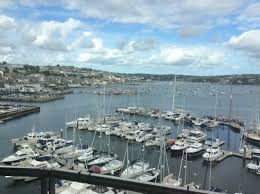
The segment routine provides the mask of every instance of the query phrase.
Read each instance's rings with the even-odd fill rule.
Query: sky
[[[250,0],[133,0],[129,1],[123,0],[12,0],[0,0],[0,62],[5,61],[12,63],[39,65],[70,65],[116,72],[133,73],[204,75],[243,74],[247,73],[260,74],[260,1]]]

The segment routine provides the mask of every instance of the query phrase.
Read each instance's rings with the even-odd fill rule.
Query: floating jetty
[[[228,151],[223,151],[223,155],[215,160],[218,162],[220,162],[224,160],[229,157],[234,156],[232,157],[236,157],[246,160],[251,160],[252,158],[252,152],[248,151],[244,153],[239,153]]]
[[[36,113],[36,112],[40,112],[40,107],[34,106],[21,105],[11,104],[0,104],[0,123],[3,122],[4,122],[17,118],[25,116],[29,114]]]

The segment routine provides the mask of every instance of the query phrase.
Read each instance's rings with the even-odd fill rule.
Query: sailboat
[[[149,163],[142,161],[137,161],[135,162],[130,166],[125,169],[122,173],[120,177],[125,178],[131,179],[141,175],[148,169],[150,165],[149,164]]]
[[[215,111],[214,118],[213,120],[210,119],[206,124],[207,127],[210,128],[214,128],[218,126],[219,125],[219,121],[217,121],[217,105],[218,99],[217,101],[218,97],[217,99],[218,95],[217,91],[216,89],[215,99],[216,97],[215,102],[215,109],[214,107]]]
[[[150,168],[146,170],[145,169],[144,173],[136,178],[134,179],[136,180],[146,182],[151,182],[156,180],[160,173],[160,170],[159,170],[155,168]]]
[[[114,174],[122,169],[124,165],[123,162],[120,161],[116,159],[114,159],[110,161],[100,168],[101,172],[101,174],[110,174],[114,175]]]

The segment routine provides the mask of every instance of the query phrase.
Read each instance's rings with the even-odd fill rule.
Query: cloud
[[[238,18],[240,21],[245,22],[250,22],[248,23],[254,22],[258,22],[259,24],[260,20],[260,3],[255,3],[251,4],[244,10],[243,11]]]
[[[183,37],[193,37],[201,35],[206,31],[207,31],[211,28],[208,26],[199,25],[193,26],[195,25],[189,25],[191,26],[186,26],[180,27],[180,28],[177,32]]]
[[[221,51],[203,46],[187,47],[188,48],[183,47],[171,46],[169,47],[163,48],[162,47],[159,55],[153,55],[150,59],[150,63],[155,64],[161,65],[182,66],[189,66],[203,68],[208,68],[223,64],[224,62],[225,55]],[[211,49],[210,51],[208,50]]]
[[[134,49],[132,50],[141,51],[146,51],[156,48],[156,47],[158,43],[156,40],[152,39],[143,39],[145,40],[135,41],[131,42],[131,45],[130,46]]]
[[[237,36],[232,36],[229,40],[227,44],[233,48],[241,50],[245,52],[254,57],[260,58],[260,38],[259,40],[260,34],[260,30],[249,30],[251,31],[247,31]]]
[[[13,52],[13,49],[9,46],[0,46],[0,55],[5,55],[9,54]]]
[[[0,15],[0,31],[3,30],[8,30],[14,28],[16,26],[15,19],[4,15]]]
[[[95,46],[92,40],[91,39],[92,33],[87,31],[84,31],[82,35],[72,42],[73,43],[69,46],[69,50],[73,49],[82,48],[93,48]]]
[[[61,5],[66,10],[75,10],[80,12],[84,17],[102,20],[106,22],[129,24],[143,24],[158,28],[175,29],[180,29],[183,25],[186,29],[191,28],[195,35],[195,27],[204,25],[200,29],[200,34],[215,26],[218,25],[225,25],[226,23],[218,22],[219,18],[226,19],[225,17],[237,14],[241,7],[245,4],[245,0],[218,0],[218,3],[214,0],[181,0],[183,1],[175,0],[154,1],[146,0],[133,0],[129,2],[114,0],[94,0],[96,1],[88,0],[58,0],[54,2],[49,0],[44,1],[42,0],[20,0],[21,5],[26,6],[33,6],[37,7],[46,6],[52,6],[57,7],[57,5]],[[184,33],[187,30],[180,30],[180,32]]]
[[[24,33],[27,38],[27,40],[31,41],[32,45],[36,46],[43,49],[58,51],[64,51],[68,50],[68,46],[66,42],[69,34],[71,33],[81,25],[80,21],[70,18],[68,20],[64,22],[50,21],[44,21],[39,24],[27,25],[24,29]]]

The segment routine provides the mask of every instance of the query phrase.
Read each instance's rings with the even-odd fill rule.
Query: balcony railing
[[[214,192],[201,190],[197,190],[189,188],[190,187],[185,188],[181,187],[173,187],[160,184],[157,183],[143,182],[121,178],[120,177],[110,176],[92,173],[72,170],[60,169],[39,168],[29,167],[5,166],[0,166],[0,176],[17,176],[34,177],[38,177],[41,181],[41,194],[55,194],[55,186],[56,180],[63,180],[74,181],[96,185],[131,191],[150,194],[221,194]]]

